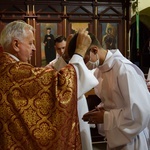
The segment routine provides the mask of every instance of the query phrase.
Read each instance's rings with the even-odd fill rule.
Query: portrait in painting
[[[50,54],[49,52],[50,57],[51,56],[54,55],[54,57],[50,59],[55,59],[55,55],[53,53],[55,52],[54,45],[54,39],[57,35],[57,23],[41,23],[40,27],[41,33],[41,54],[42,66],[44,66],[48,63],[46,59],[46,51],[44,51],[49,49]],[[49,36],[47,32],[49,31],[50,28],[50,31]]]
[[[103,37],[102,38],[102,46],[106,49],[116,49],[117,47],[117,24],[115,23],[103,23],[102,26]]]

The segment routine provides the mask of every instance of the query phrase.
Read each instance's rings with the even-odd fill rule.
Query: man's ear
[[[18,42],[17,38],[16,40],[15,38],[12,43],[13,48],[17,53],[19,51]]]
[[[99,53],[98,52],[98,48],[99,47],[96,46],[92,47],[91,52],[95,54]]]

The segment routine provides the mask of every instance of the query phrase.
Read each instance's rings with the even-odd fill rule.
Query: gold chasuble
[[[0,56],[0,150],[81,150],[81,145],[79,127],[78,117],[77,112],[77,82],[75,69],[72,65],[68,65],[57,73],[54,69],[36,68],[29,64],[23,62],[19,62],[15,60],[6,53],[1,53]]]

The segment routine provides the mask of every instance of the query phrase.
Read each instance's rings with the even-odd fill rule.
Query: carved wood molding
[[[2,3],[1,1],[0,8],[0,20],[5,21],[10,21],[18,19],[24,20],[24,18],[26,15],[26,5],[22,2],[16,2],[18,3],[10,2],[9,4],[5,2]]]
[[[117,23],[118,27],[118,32],[122,34],[122,39],[118,41],[119,47],[122,51],[123,55],[126,49],[126,45],[128,45],[127,41],[128,37],[125,37],[125,24],[129,32],[129,22],[130,16],[129,9],[130,11],[129,4],[130,2],[127,0],[114,0],[110,1],[102,0],[88,0],[84,1],[78,0],[5,0],[4,2],[0,1],[0,29],[7,23],[14,20],[25,20],[27,23],[32,25],[37,31],[35,35],[37,42],[37,57],[35,56],[32,60],[32,64],[35,65],[40,66],[39,62],[41,57],[40,52],[41,48],[39,42],[40,44],[40,23],[56,23],[58,27],[58,34],[62,34],[66,36],[71,33],[71,28],[73,23],[87,23],[89,30],[95,34],[101,40],[102,28],[102,23]]]
[[[36,18],[36,20],[41,21],[47,20],[48,21],[62,21],[63,19],[67,19],[71,21],[78,20],[89,21],[93,19],[114,19],[119,18],[117,19],[125,18],[125,10],[123,10],[127,8],[127,2],[122,3],[120,2],[105,2],[85,1],[56,1],[36,1],[26,0],[25,2],[23,1],[19,1],[15,2],[11,1],[6,3],[7,2],[1,2],[0,9],[0,16],[1,20],[14,20],[19,18],[20,19],[26,20],[28,18]],[[98,9],[98,13],[96,14],[94,9]],[[64,8],[66,8],[66,13],[64,13]],[[122,6],[123,3],[126,6]],[[128,18],[127,15],[126,18]]]

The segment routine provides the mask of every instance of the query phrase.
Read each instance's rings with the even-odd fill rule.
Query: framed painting
[[[90,30],[90,26],[91,26],[89,22],[68,22],[67,27],[67,35],[76,33],[78,30],[83,28],[88,30],[89,32]]]
[[[71,23],[71,33],[76,33],[78,30],[84,28],[82,29],[87,29],[88,31],[89,25],[88,23]]]
[[[101,28],[102,28],[101,32],[102,30],[101,36],[102,34],[101,41],[102,47],[106,49],[114,49],[118,48],[118,25],[120,24],[116,23],[101,23]]]
[[[40,29],[41,33],[40,31],[41,36],[40,34],[41,38],[41,59],[42,63],[41,61],[41,66],[45,66],[47,63],[46,59],[46,55],[45,40],[44,42],[45,38],[45,37],[47,33],[47,29],[52,29],[50,31],[50,35],[51,33],[54,37],[54,39],[57,35],[57,23],[41,23],[40,25]]]

